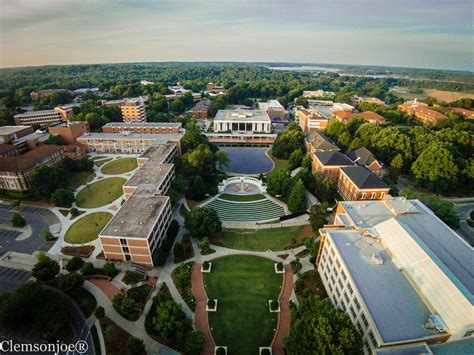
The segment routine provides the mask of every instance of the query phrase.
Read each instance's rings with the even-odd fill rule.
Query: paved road
[[[28,238],[24,240],[14,240],[19,236],[19,232],[3,228],[0,224],[0,256],[7,252],[12,251],[29,254],[31,254],[36,251],[47,251],[51,246],[53,242],[45,242],[41,234],[43,229],[48,229],[49,224],[55,224],[55,219],[59,221],[55,215],[50,211],[46,209],[30,207],[26,207],[21,209],[20,213],[25,219],[29,227],[31,227],[32,235]],[[12,212],[10,210],[10,206],[5,204],[0,204],[0,223],[11,221]]]
[[[19,286],[24,282],[30,278],[31,274],[30,272],[26,271],[8,268],[4,267],[0,267],[0,292],[4,293],[8,293],[10,292]]]

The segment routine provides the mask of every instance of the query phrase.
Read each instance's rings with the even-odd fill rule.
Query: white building
[[[321,89],[317,90],[307,90],[303,91],[303,97],[334,97],[335,95],[335,93],[330,91],[325,91]]]
[[[19,114],[14,115],[14,118],[16,125],[26,125],[39,126],[53,124],[63,122],[73,115],[73,111],[69,108],[57,107],[55,109],[49,110],[31,111]]]
[[[219,110],[216,115],[214,121],[214,132],[217,133],[229,132],[233,134],[271,133],[271,121],[266,111],[260,110],[240,110]]]
[[[419,343],[436,343],[461,339],[474,336],[474,277],[474,250],[461,238],[418,200],[409,201],[403,198],[390,198],[379,201],[341,201],[337,207],[334,225],[319,230],[322,236],[321,245],[317,260],[317,268],[332,303],[346,313],[363,336],[364,352],[369,353],[381,348]]]

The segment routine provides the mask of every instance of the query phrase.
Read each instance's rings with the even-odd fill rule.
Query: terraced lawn
[[[108,163],[102,167],[101,171],[103,174],[112,175],[117,175],[126,173],[131,171],[137,168],[138,164],[137,163],[137,159],[135,158],[120,158],[122,159],[117,159]]]
[[[74,223],[70,226],[66,233],[64,238],[66,242],[70,243],[79,244],[83,244],[91,241],[96,239],[104,227],[112,217],[112,214],[107,212],[97,212],[85,216],[79,219]]]
[[[219,198],[224,200],[231,201],[244,202],[261,200],[266,198],[264,195],[260,194],[244,195],[240,195],[228,194],[224,193],[219,196]]]
[[[298,237],[305,226],[297,226],[295,227],[274,228],[251,230],[225,229],[217,239],[218,244],[220,244],[225,247],[233,249],[253,251],[264,251],[268,250],[279,251],[284,249],[287,244]]]
[[[263,221],[277,219],[280,217],[285,215],[285,211],[283,207],[266,198],[255,201],[236,201],[234,200],[230,201],[225,199],[217,198],[204,206],[215,209],[222,221]]]
[[[282,276],[274,272],[274,263],[270,260],[252,256],[231,256],[212,260],[212,273],[204,275],[204,281],[208,298],[218,300],[218,312],[209,312],[209,320],[215,342],[219,346],[228,346],[228,354],[258,354],[258,347],[269,346],[273,338],[278,319],[277,313],[270,313],[268,306],[268,300],[278,298],[282,282]]]
[[[127,180],[123,178],[113,177],[115,178],[110,178],[102,179],[94,183],[87,186],[80,191],[76,198],[76,202],[78,207],[85,208],[95,208],[103,206],[112,202],[119,198],[123,193],[122,186]]]

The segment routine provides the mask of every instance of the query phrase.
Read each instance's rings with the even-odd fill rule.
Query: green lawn
[[[289,164],[289,161],[287,160],[281,159],[274,157],[271,150],[270,151],[269,149],[268,154],[275,164],[275,167],[273,171],[280,168],[287,168]],[[272,172],[268,173],[271,174],[271,173]]]
[[[112,214],[105,212],[97,212],[85,216],[79,219],[74,223],[70,226],[66,233],[64,238],[66,242],[70,243],[79,244],[83,244],[91,241],[96,239],[98,235],[104,227],[112,217]]]
[[[231,201],[245,202],[252,201],[256,201],[261,200],[266,198],[265,196],[261,194],[247,195],[242,195],[226,194],[224,193],[219,196],[220,199]]]
[[[70,173],[68,181],[68,184],[70,188],[75,189],[93,180],[95,176],[95,172],[90,172],[84,171],[86,172],[76,172]]]
[[[268,306],[268,300],[278,298],[282,282],[282,275],[275,274],[273,261],[253,256],[231,256],[212,260],[212,273],[204,275],[204,281],[208,298],[218,300],[218,312],[208,312],[210,325],[217,346],[228,346],[228,354],[258,354],[258,347],[265,346],[270,346],[278,320],[277,313],[270,313]]]
[[[137,168],[138,164],[137,163],[137,159],[135,158],[121,158],[123,159],[118,159],[104,165],[101,170],[103,174],[113,175],[117,175],[126,173],[131,171]]]
[[[97,208],[112,202],[119,198],[123,193],[122,186],[127,180],[123,178],[114,177],[116,178],[108,178],[100,180],[94,183],[87,186],[80,191],[76,198],[76,202],[78,207],[87,208]]]
[[[289,227],[279,228],[281,227],[255,230],[248,230],[226,229],[222,232],[217,241],[222,241],[222,245],[227,248],[254,251],[265,251],[270,249],[276,251],[283,250],[286,245],[293,239],[297,238],[305,226],[297,226],[295,227]]]
[[[94,163],[97,167],[101,167],[104,164],[114,159],[112,158],[108,158],[100,160],[95,160]]]
[[[96,156],[94,157],[93,157],[90,159],[94,161],[104,159],[108,157],[106,156]]]

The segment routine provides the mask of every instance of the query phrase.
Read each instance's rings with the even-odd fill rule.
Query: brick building
[[[317,151],[311,154],[312,160],[312,173],[320,172],[326,177],[334,184],[336,184],[338,180],[340,168],[354,165],[353,161],[346,155],[340,152],[332,150],[333,151]]]
[[[112,122],[107,124],[102,127],[102,131],[105,133],[125,133],[123,132],[142,134],[179,134],[182,130],[182,124],[178,122]]]
[[[79,137],[86,133],[90,132],[89,126],[88,122],[82,121],[68,121],[68,122],[53,126],[48,127],[48,132],[52,135],[59,136],[63,144],[69,145],[70,144],[76,143],[78,137]]]
[[[16,125],[27,125],[40,126],[63,122],[67,121],[68,119],[72,117],[73,113],[72,108],[67,108],[57,107],[52,110],[31,111],[15,115],[14,114],[14,118]]]
[[[124,122],[139,122],[146,121],[146,117],[145,106],[144,102],[140,100],[127,100],[120,106],[122,117]]]
[[[381,124],[385,123],[385,118],[382,116],[374,112],[370,111],[359,112],[337,111],[336,113],[335,111],[333,116],[340,122],[347,123],[350,119],[357,118],[362,118],[366,121],[370,123],[377,124]]]
[[[378,200],[382,199],[389,194],[390,189],[388,185],[381,180],[380,178],[365,167],[361,166],[348,166],[344,167],[340,167],[337,182],[337,187],[344,200],[348,201],[353,200]]]

